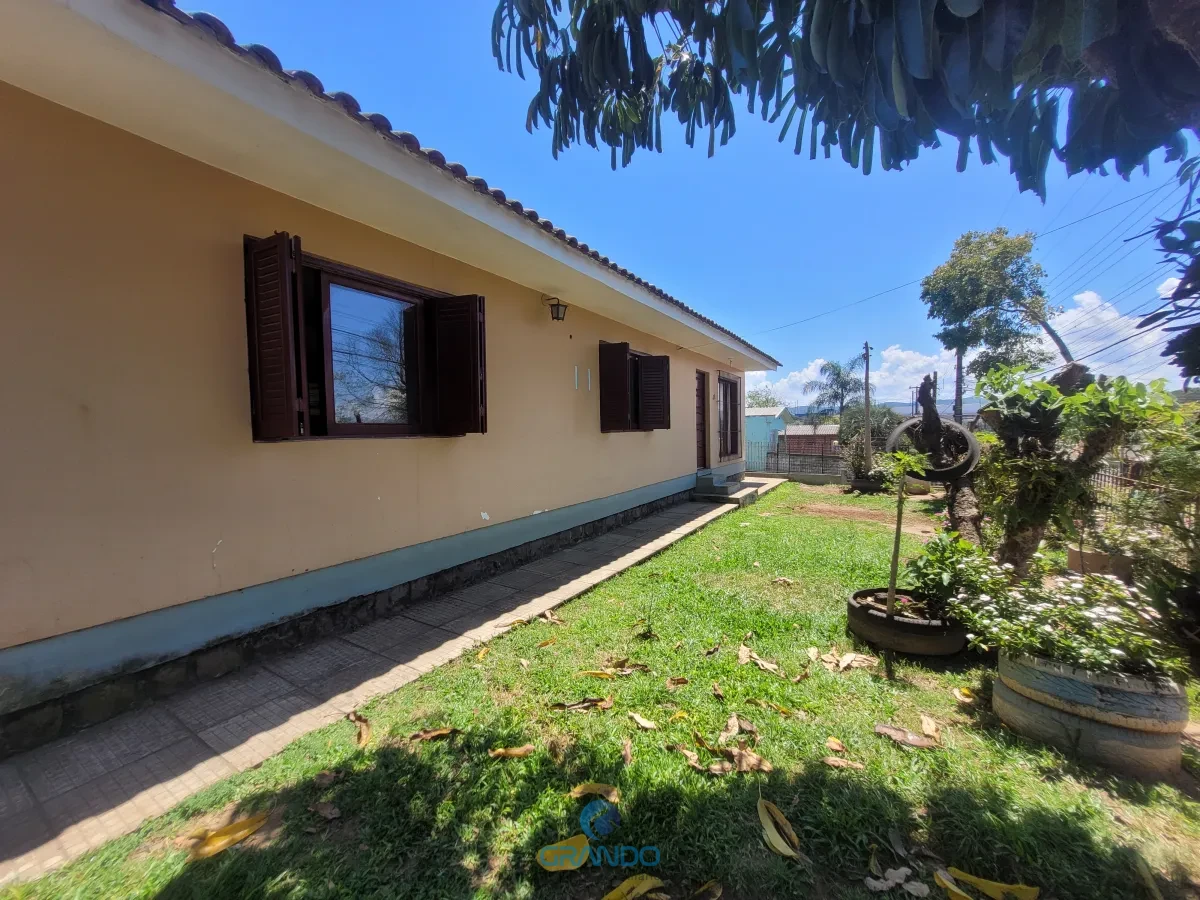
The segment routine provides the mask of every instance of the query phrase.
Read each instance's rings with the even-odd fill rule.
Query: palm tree
[[[833,361],[825,361],[819,369],[820,378],[807,382],[803,387],[804,393],[817,393],[809,407],[809,415],[814,418],[821,418],[836,412],[840,416],[849,403],[861,399],[864,393],[864,379],[856,374],[863,369],[864,361],[863,356],[856,356],[844,363]]]

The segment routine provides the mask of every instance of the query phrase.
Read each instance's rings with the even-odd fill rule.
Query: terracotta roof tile
[[[360,105],[354,96],[344,91],[327,93],[321,80],[306,70],[284,70],[276,54],[269,48],[259,44],[238,45],[230,29],[217,17],[203,12],[188,14],[177,8],[174,0],[139,0],[145,4],[171,17],[183,25],[203,28],[225,47],[277,75],[301,86],[318,98],[338,104],[349,117],[358,122],[368,124],[410,153],[421,155],[430,163],[449,172],[481,193],[490,196],[498,203],[523,216],[560,240],[684,311],[691,316],[732,338],[744,346],[778,365],[778,361],[723,326],[688,306],[666,292],[614,263],[552,223],[498,189],[490,188],[483,178],[471,175],[461,163],[447,163],[444,155],[436,149],[421,147],[417,138],[409,132],[392,130],[391,121],[381,113],[362,114]]]

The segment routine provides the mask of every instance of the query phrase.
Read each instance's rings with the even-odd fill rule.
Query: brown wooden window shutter
[[[428,301],[430,334],[429,349],[434,406],[433,432],[440,435],[458,435],[470,433],[487,433],[484,297],[475,295],[457,297],[442,297]]]
[[[639,366],[639,423],[641,430],[670,429],[670,377],[668,356],[641,356],[636,358]]]
[[[304,380],[298,376],[297,350],[299,321],[297,275],[300,257],[300,240],[280,231],[269,238],[245,240],[246,293],[253,438],[262,442],[298,438],[306,431],[307,404]]]
[[[628,431],[631,425],[631,382],[628,343],[600,343],[599,348],[599,383],[601,432]]]

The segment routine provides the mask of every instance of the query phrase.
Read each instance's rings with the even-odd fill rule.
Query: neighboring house
[[[748,444],[764,443],[773,446],[777,437],[787,425],[796,421],[796,417],[784,406],[769,408],[748,408],[745,413],[745,430],[746,440]]]
[[[785,432],[786,453],[800,455],[835,455],[838,451],[836,446],[839,426],[833,423],[815,425],[804,423],[795,423],[787,426]]]
[[[7,176],[2,209],[6,308],[1,355],[12,378],[0,406],[5,422],[0,533],[0,728],[34,706],[121,674],[112,691],[42,717],[49,731],[100,717],[138,693],[125,676],[159,665],[155,691],[227,667],[221,642],[325,609],[310,634],[353,615],[360,619],[529,556],[531,542],[562,540],[608,526],[636,510],[686,497],[700,470],[727,475],[744,469],[740,416],[746,371],[775,370],[777,361],[433,150],[304,71],[284,72],[269,48],[237,45],[218,19],[178,12],[169,0],[41,0],[6,4],[0,12],[0,102],[6,125],[0,163]],[[551,297],[568,305],[564,320],[551,319]],[[182,668],[160,665],[193,654]]]

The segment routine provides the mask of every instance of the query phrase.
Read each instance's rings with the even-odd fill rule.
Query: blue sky
[[[1125,242],[1172,206],[1174,166],[1153,159],[1150,177],[1078,176],[1070,180],[1052,159],[1047,205],[1028,193],[1018,196],[1005,162],[983,168],[973,157],[965,175],[955,173],[955,146],[928,152],[902,173],[877,171],[867,177],[835,158],[811,160],[777,141],[777,128],[740,109],[737,136],[710,160],[704,142],[690,150],[677,129],[664,129],[664,154],[639,151],[628,168],[611,171],[608,153],[574,147],[554,162],[546,129],[527,134],[523,124],[533,85],[498,70],[489,50],[494,0],[418,3],[366,0],[207,0],[200,8],[223,19],[240,43],[257,42],[273,48],[286,68],[305,68],[320,77],[328,91],[347,90],[368,110],[385,113],[397,129],[406,130],[623,265],[730,328],[782,361],[783,369],[766,377],[792,402],[803,402],[799,386],[823,359],[845,360],[870,340],[881,399],[905,399],[922,372],[938,368],[947,379],[953,369],[935,341],[916,284],[792,328],[785,325],[921,278],[945,259],[955,238],[968,228],[1049,231],[1123,201],[1132,201],[1039,239],[1034,254],[1048,271],[1048,296],[1067,308],[1058,324],[1077,357],[1132,334],[1135,318],[1123,315],[1152,303],[1156,288],[1172,274],[1148,239]],[[1087,360],[1112,374],[1170,378],[1170,387],[1180,386],[1174,370],[1159,361],[1155,335],[1141,335]]]

